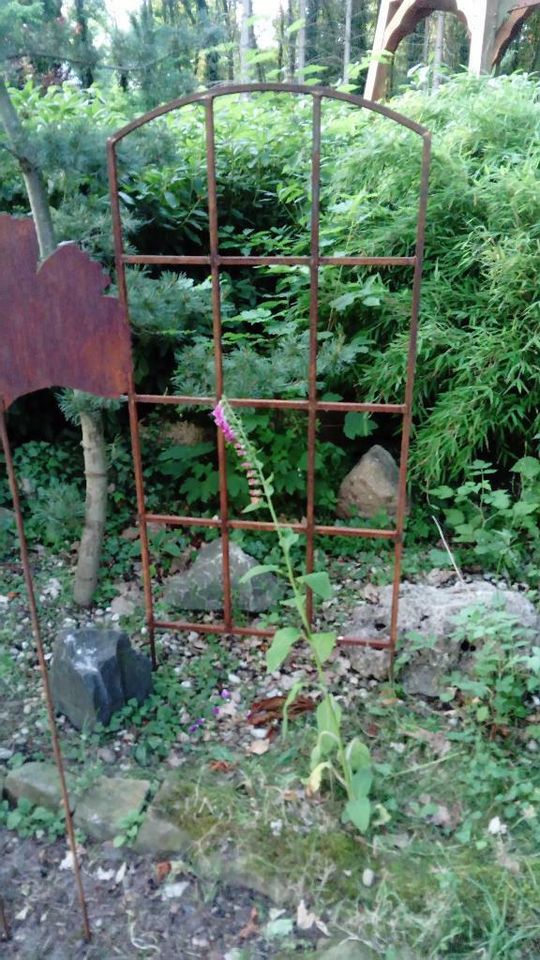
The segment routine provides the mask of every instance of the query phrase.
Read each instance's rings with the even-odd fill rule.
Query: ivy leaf
[[[248,582],[255,577],[263,575],[267,573],[274,572],[280,573],[280,569],[277,565],[271,564],[265,565],[257,565],[249,570],[241,577],[239,582],[243,584]]]
[[[273,672],[279,668],[290,652],[293,645],[301,636],[300,632],[297,628],[289,627],[285,627],[275,632],[271,645],[266,652],[266,658],[267,668],[269,672]]]
[[[336,632],[321,632],[321,633],[312,634],[311,641],[316,652],[321,662],[324,663],[330,656],[335,646],[337,637]]]
[[[342,819],[345,822],[351,821],[361,833],[365,833],[369,826],[371,814],[371,805],[368,797],[358,797],[360,798],[348,801],[345,807]]]
[[[298,578],[298,580],[302,582],[323,600],[329,600],[332,596],[332,587],[327,573],[322,571],[318,572],[307,574]]]

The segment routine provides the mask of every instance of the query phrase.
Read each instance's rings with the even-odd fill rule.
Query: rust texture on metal
[[[38,267],[39,257],[37,240],[33,220],[1,215],[0,220],[0,395],[6,408],[17,398],[34,391],[55,386],[71,387],[105,396],[116,397],[126,393],[129,387],[131,366],[130,331],[118,299],[102,295],[109,282],[100,265],[72,243],[62,245]]]
[[[0,440],[5,459],[9,485],[15,514],[20,554],[27,594],[30,617],[40,670],[54,757],[59,777],[62,801],[66,823],[66,832],[72,856],[75,883],[79,900],[83,925],[83,934],[86,941],[91,940],[91,934],[87,906],[84,893],[72,815],[72,807],[67,786],[63,759],[55,716],[55,712],[38,615],[29,555],[25,534],[19,494],[6,424],[5,412],[0,399]]]
[[[190,95],[158,107],[121,128],[108,142],[108,160],[116,262],[120,298],[127,317],[129,313],[126,266],[137,264],[151,266],[209,266],[211,279],[216,396],[138,394],[132,386],[129,404],[140,529],[148,632],[153,661],[156,662],[155,631],[161,629],[230,635],[272,636],[272,631],[241,626],[233,621],[229,551],[229,532],[235,529],[266,531],[274,529],[271,523],[230,517],[227,491],[225,442],[219,430],[217,435],[220,501],[219,517],[213,518],[152,513],[146,509],[138,425],[138,406],[144,404],[213,407],[223,394],[222,320],[220,298],[220,270],[225,268],[273,265],[304,265],[310,272],[308,395],[307,400],[257,399],[252,397],[228,398],[232,406],[244,408],[306,411],[307,460],[306,519],[288,525],[306,537],[306,570],[312,570],[316,537],[321,535],[375,538],[394,543],[394,573],[390,631],[388,638],[368,640],[350,636],[340,638],[341,643],[395,651],[406,503],[407,463],[410,439],[419,306],[422,274],[431,138],[426,128],[386,107],[352,94],[315,86],[269,83],[226,85]],[[232,256],[219,253],[214,104],[218,97],[260,93],[290,94],[312,99],[311,200],[310,251],[308,256]],[[412,256],[321,255],[319,242],[320,198],[321,103],[325,99],[343,102],[379,115],[411,131],[422,139],[422,163],[419,190],[416,248]],[[412,300],[405,394],[402,403],[324,402],[317,398],[318,283],[321,266],[409,267],[412,271]],[[138,128],[171,112],[198,102],[205,110],[206,166],[208,185],[209,251],[207,255],[180,256],[127,254],[124,248],[116,153],[118,144]],[[402,432],[396,524],[393,530],[317,524],[315,507],[317,416],[322,411],[344,412],[355,411],[402,416]],[[223,621],[214,624],[158,619],[154,616],[147,527],[150,522],[177,527],[211,527],[220,530],[223,543]],[[310,617],[312,604],[308,596]]]

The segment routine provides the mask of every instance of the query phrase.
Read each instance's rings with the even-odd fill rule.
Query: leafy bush
[[[475,461],[470,468],[470,478],[455,489],[445,485],[431,490],[430,494],[441,505],[446,525],[452,533],[452,541],[462,552],[462,557],[479,561],[483,567],[512,576],[527,574],[529,579],[539,580],[540,574],[540,460],[529,456],[519,460],[511,470],[520,478],[518,495],[512,499],[511,493],[501,488],[493,489],[490,477],[496,471],[485,461]]]
[[[504,468],[527,453],[527,442],[540,431],[537,370],[540,191],[538,175],[539,83],[524,76],[477,79],[464,74],[443,85],[436,97],[412,91],[394,99],[392,106],[433,130],[434,149],[427,228],[411,470],[415,487],[462,482],[472,461],[487,458]],[[237,103],[228,97],[215,102],[220,245],[228,253],[306,254],[309,250],[310,110],[306,99],[265,93]],[[386,120],[340,103],[327,103],[323,112],[320,245],[323,253],[410,254],[414,248],[420,161],[419,138]],[[320,270],[319,325],[320,341],[319,389],[347,399],[395,401],[402,398],[410,300],[410,271],[327,267]],[[35,140],[49,186],[55,223],[61,239],[76,239],[111,267],[111,239],[104,145],[106,135],[128,119],[133,107],[121,93],[52,88],[43,94],[29,86],[13,94]],[[123,142],[119,151],[121,196],[128,250],[145,253],[208,253],[203,110],[191,108],[155,121]],[[236,382],[258,395],[268,395],[270,382],[279,390],[305,390],[304,352],[309,306],[309,273],[304,267],[275,266],[222,274],[227,393]],[[169,271],[129,272],[137,375],[147,389],[164,389],[170,381],[199,390],[210,386],[211,316],[207,275],[199,268],[188,280]],[[5,152],[0,158],[0,207],[21,214],[27,208],[14,159]],[[390,443],[388,418],[374,417],[375,439]],[[298,438],[289,436],[291,460]]]

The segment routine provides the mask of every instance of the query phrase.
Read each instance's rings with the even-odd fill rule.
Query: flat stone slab
[[[59,775],[55,764],[50,762],[30,761],[8,773],[4,784],[4,791],[7,797],[12,803],[16,803],[20,799],[25,798],[35,805],[54,811],[58,809],[62,799]]]
[[[218,539],[201,547],[195,560],[189,569],[166,580],[164,591],[164,599],[171,607],[180,609],[210,611],[223,609],[222,548],[222,540]],[[251,613],[257,613],[267,610],[275,604],[279,595],[279,585],[275,576],[270,572],[254,578],[245,583],[240,582],[241,578],[254,567],[258,565],[257,561],[246,553],[236,543],[229,543],[229,549],[231,581],[233,598],[233,606]]]
[[[136,699],[139,704],[145,700],[152,690],[151,661],[147,656],[133,649],[127,634],[117,630],[89,627],[76,630],[63,631],[55,641],[50,675],[52,692],[57,711],[66,715],[76,729],[93,729],[98,721],[107,725],[113,713],[122,707],[131,699]]]
[[[122,822],[130,816],[140,814],[151,785],[149,781],[124,778],[108,778],[102,777],[93,784],[77,802],[74,818],[75,826],[81,829],[94,840],[101,842],[109,840],[122,833],[125,826]]]

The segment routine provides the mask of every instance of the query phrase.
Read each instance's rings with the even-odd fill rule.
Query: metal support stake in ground
[[[9,484],[15,513],[21,560],[26,587],[31,621],[42,679],[54,756],[59,776],[62,800],[66,819],[66,832],[73,859],[74,878],[82,914],[84,939],[88,942],[92,939],[78,856],[72,816],[63,760],[59,740],[54,708],[39,622],[20,501],[11,449],[9,442],[3,401],[0,401],[0,439],[5,458]],[[5,916],[0,910],[5,927]]]

